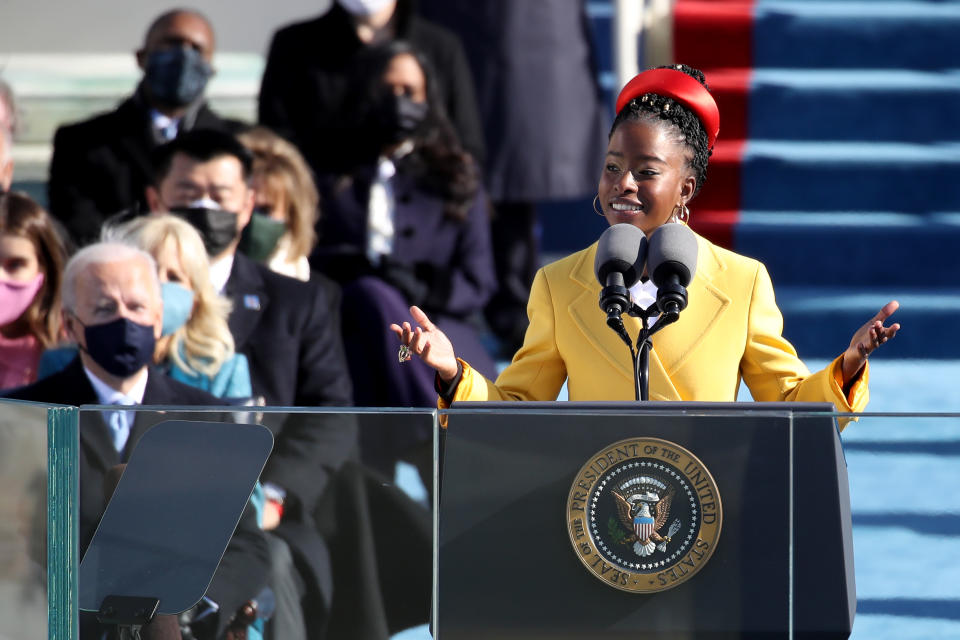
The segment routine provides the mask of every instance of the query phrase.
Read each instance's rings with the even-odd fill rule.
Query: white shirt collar
[[[91,370],[84,366],[84,371],[96,393],[100,404],[107,405],[138,405],[142,404],[148,377],[148,371],[146,367],[136,374],[137,379],[133,387],[126,394],[114,389],[95,375]]]
[[[162,113],[155,109],[151,109],[149,113],[154,131],[159,132],[164,140],[168,140],[173,138],[179,130],[181,118],[172,118]]]
[[[643,309],[647,309],[656,303],[658,288],[651,279],[644,281],[638,281],[635,285],[630,288],[631,297],[634,303]],[[648,327],[652,326],[660,316],[656,315],[648,319]]]
[[[218,293],[223,294],[231,273],[235,255],[231,253],[215,261],[211,261],[210,266],[210,279],[215,289]]]
[[[150,114],[151,120],[154,126],[158,129],[177,124],[181,118],[172,118],[155,109],[151,109]]]

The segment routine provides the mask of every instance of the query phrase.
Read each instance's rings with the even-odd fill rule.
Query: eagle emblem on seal
[[[630,533],[619,540],[623,544],[633,544],[633,550],[639,557],[648,557],[656,551],[665,551],[674,534],[682,527],[679,519],[674,519],[665,535],[660,533],[669,519],[671,502],[675,494],[675,489],[663,482],[650,478],[633,478],[611,492],[616,502],[617,513],[621,524]],[[630,492],[631,489],[643,488],[642,492]]]

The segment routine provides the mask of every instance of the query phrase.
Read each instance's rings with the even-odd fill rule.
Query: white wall
[[[247,52],[265,55],[270,36],[276,28],[293,21],[321,14],[329,7],[331,0],[197,0],[192,3],[179,4],[152,0],[0,0],[0,69],[3,65],[4,53],[59,53],[78,52],[115,53],[135,50],[141,44],[147,25],[159,14],[171,8],[182,6],[198,9],[210,18],[216,32],[218,50],[226,52]]]

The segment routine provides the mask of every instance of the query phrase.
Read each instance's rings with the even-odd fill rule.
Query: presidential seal
[[[591,573],[610,586],[626,591],[648,593],[668,590],[693,577],[707,562],[715,550],[720,534],[722,519],[721,499],[714,479],[700,460],[685,448],[665,440],[653,438],[634,438],[612,444],[591,457],[574,479],[567,502],[567,518],[570,540],[579,558]]]

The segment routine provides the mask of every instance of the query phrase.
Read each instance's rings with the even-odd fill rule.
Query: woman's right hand
[[[433,324],[424,312],[418,306],[411,306],[410,312],[417,326],[413,328],[409,322],[404,322],[402,326],[391,323],[390,328],[399,338],[402,345],[406,345],[412,354],[419,356],[427,365],[435,369],[443,382],[450,382],[457,375],[458,365],[452,344],[443,332]]]

